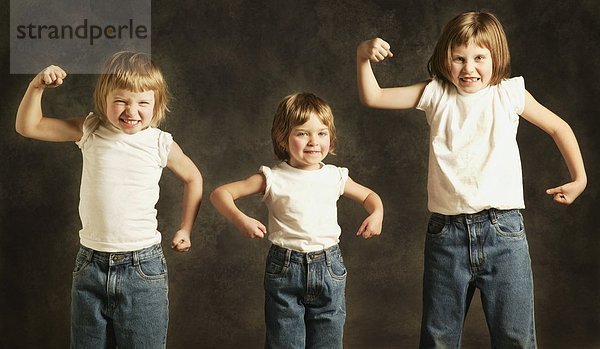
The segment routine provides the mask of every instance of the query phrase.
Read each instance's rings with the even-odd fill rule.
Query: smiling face
[[[292,129],[288,138],[288,147],[287,151],[289,156],[289,164],[293,167],[304,170],[317,170],[321,168],[320,164],[330,151],[330,132],[328,127],[313,113],[307,122]]]
[[[453,47],[451,53],[451,64],[450,66],[451,82],[456,86],[458,90],[464,93],[476,93],[489,85],[492,77],[493,69],[492,59],[490,50],[471,43],[470,44]]]
[[[108,122],[125,133],[129,134],[133,134],[148,127],[151,123],[153,116],[154,105],[155,103],[153,91],[136,92],[120,89],[115,89],[108,93],[106,100],[106,114]]]

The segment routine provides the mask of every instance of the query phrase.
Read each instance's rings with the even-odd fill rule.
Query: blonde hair
[[[494,15],[488,12],[468,12],[459,15],[452,19],[445,27],[436,45],[433,53],[428,62],[428,70],[431,77],[435,77],[447,83],[451,83],[452,79],[450,72],[451,58],[451,54],[452,48],[465,45],[472,44],[489,49],[491,53],[492,65],[492,76],[489,84],[494,85],[510,77],[510,55],[506,35],[500,22]]]
[[[163,121],[169,109],[168,104],[170,96],[166,82],[159,68],[148,54],[124,51],[113,54],[104,64],[101,75],[98,78],[94,94],[95,109],[101,119],[106,121],[107,95],[112,91],[116,89],[128,90],[134,92],[154,91],[154,96],[155,102],[152,119],[150,125],[156,127]]]
[[[293,128],[307,122],[313,114],[328,128],[330,137],[330,145],[329,154],[335,154],[336,142],[336,132],[332,110],[326,102],[312,93],[297,93],[285,97],[279,104],[273,119],[271,134],[274,151],[278,159],[284,161],[289,160],[288,147],[288,139]]]

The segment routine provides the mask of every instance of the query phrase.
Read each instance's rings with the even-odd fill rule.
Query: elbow
[[[359,99],[362,105],[366,107],[373,108],[376,106],[375,99],[372,97],[364,95],[360,94],[362,95],[359,95]]]
[[[570,136],[570,135],[574,136],[574,133],[572,129],[569,124],[565,121],[561,119],[560,118],[560,122],[553,128],[548,132],[552,138],[556,140],[558,138],[560,138],[566,135]]]
[[[216,206],[218,203],[222,194],[223,189],[220,187],[218,187],[211,192],[209,196],[209,199],[212,205],[216,207]]]
[[[370,107],[369,101],[368,98],[365,97],[361,95],[359,95],[359,100],[362,105],[366,107]]]
[[[18,134],[24,137],[31,138],[32,138],[32,134],[31,130],[24,125],[20,124],[21,123],[16,123],[15,125],[15,129]]]
[[[359,94],[359,99],[362,105],[363,105],[370,108],[381,108],[382,92],[381,88],[380,90],[374,91],[362,91]]]
[[[17,122],[15,124],[15,128],[16,132],[22,136],[25,136],[26,138],[26,132],[27,134],[26,128],[22,124],[18,122],[18,119]]]

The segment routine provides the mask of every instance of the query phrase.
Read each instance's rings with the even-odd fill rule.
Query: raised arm
[[[525,107],[521,116],[525,119],[543,130],[552,137],[562,155],[570,173],[572,181],[557,187],[546,190],[546,193],[553,196],[554,201],[567,205],[571,204],[583,191],[587,184],[587,178],[581,153],[577,140],[570,126],[563,120],[551,111],[542,105],[526,90]]]
[[[61,141],[77,141],[81,139],[83,127],[84,117],[79,117],[67,119],[60,119],[45,117],[42,113],[42,96],[45,88],[50,87],[57,87],[61,85],[67,74],[59,67],[51,65],[40,72],[30,83],[22,99],[17,112],[15,127],[17,132],[26,137],[40,140],[60,142]]]
[[[362,236],[366,239],[380,235],[382,227],[384,212],[383,204],[379,196],[373,191],[355,182],[350,178],[348,178],[344,190],[343,196],[347,197],[357,202],[361,203],[369,215],[363,222],[356,233],[357,236]]]
[[[235,204],[235,200],[244,197],[256,194],[264,193],[266,186],[266,182],[265,177],[261,174],[255,174],[245,179],[223,185],[217,188],[211,193],[210,198],[211,202],[215,208],[245,236],[251,238],[263,238],[266,232],[266,227],[259,221],[243,213]]]
[[[374,108],[387,109],[408,109],[416,107],[427,82],[422,82],[408,86],[389,88],[381,88],[376,79],[371,66],[371,62],[379,62],[387,58],[393,57],[390,46],[387,42],[379,38],[375,38],[361,43],[357,49],[357,81],[360,101],[366,106]]]
[[[203,191],[203,180],[200,172],[190,158],[185,155],[180,147],[174,142],[171,147],[168,158],[167,166],[184,184],[183,200],[182,207],[181,222],[179,230],[175,233],[172,240],[171,247],[177,251],[181,252],[185,252],[189,250],[191,246],[191,237],[192,229],[198,213],[201,202]]]

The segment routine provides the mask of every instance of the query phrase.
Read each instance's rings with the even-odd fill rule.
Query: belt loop
[[[489,208],[489,213],[490,221],[493,223],[491,224],[496,224],[497,220],[497,210],[495,208],[491,208],[490,210]]]
[[[451,223],[451,218],[453,218],[449,215],[444,215],[445,220],[445,224],[448,225]]]
[[[331,267],[332,263],[332,253],[331,249],[333,249],[333,247],[331,247],[329,248],[324,250],[326,262],[326,265],[329,267]]]
[[[89,262],[91,262],[93,258],[94,251],[93,249],[85,248],[84,251],[86,251],[86,260]]]
[[[284,267],[287,268],[288,268],[290,263],[292,251],[291,249],[287,249],[286,247],[285,252],[286,253],[285,258]]]
[[[133,266],[136,266],[136,268],[139,264],[139,251],[133,251],[132,254],[132,258]]]

